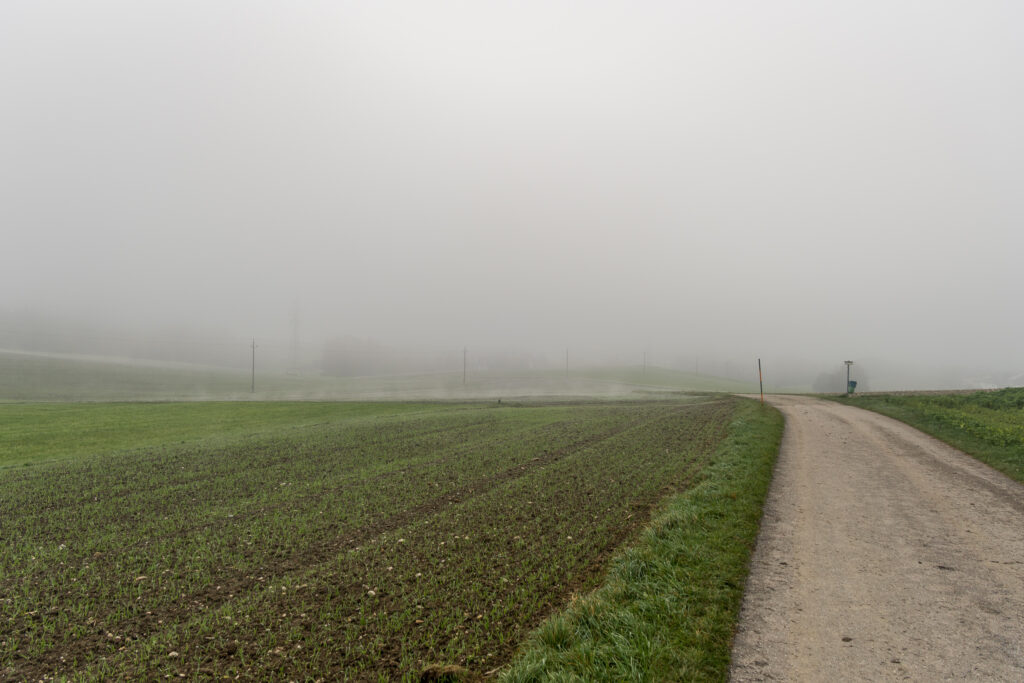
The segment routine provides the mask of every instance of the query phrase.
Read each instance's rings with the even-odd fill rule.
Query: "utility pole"
[[[760,401],[763,405],[763,378],[761,364],[761,360],[759,357],[758,362],[759,381],[760,391]]]
[[[467,349],[468,348],[464,347],[463,360],[463,386],[467,385],[466,384],[467,370]]]
[[[253,337],[251,346],[252,354],[252,362],[251,389],[251,393],[254,393],[255,389],[255,350],[258,346],[255,344],[255,340]]]
[[[289,372],[297,372],[298,364],[299,336],[299,311],[298,300],[294,300],[292,305],[291,314],[291,336],[289,366]]]
[[[848,360],[844,361],[846,367],[847,372],[846,375],[846,392],[849,396],[850,392],[850,368],[854,363],[853,361]]]

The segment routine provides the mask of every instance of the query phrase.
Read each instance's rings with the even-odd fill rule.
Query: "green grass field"
[[[58,401],[165,400],[196,398],[227,398],[244,397],[250,387],[250,377],[244,373],[211,368],[149,366],[122,361],[35,355],[0,351],[0,401]],[[273,387],[279,390],[284,388],[276,378]]]
[[[444,411],[437,405],[395,402],[383,403],[324,402],[212,402],[156,403],[30,403],[0,404],[0,415],[4,428],[0,433],[0,468],[33,464],[92,455],[107,455],[158,448],[173,448],[199,444],[229,443],[245,438],[265,437],[330,423],[353,422],[426,411]]]
[[[769,470],[778,434],[754,417],[764,412],[746,400],[676,396],[659,400],[614,400],[531,403],[257,403],[0,405],[0,420],[17,428],[0,443],[0,461],[23,466],[0,469],[0,675],[5,678],[153,679],[162,677],[292,679],[413,679],[430,663],[455,663],[481,673],[504,666],[531,629],[601,583],[610,559],[676,497],[717,502],[689,522],[662,522],[663,529],[688,529],[698,536],[673,540],[694,551],[709,528],[708,548],[728,537],[729,561],[717,550],[671,553],[694,578],[691,604],[709,615],[680,627],[714,631],[713,644],[699,636],[688,651],[713,651],[698,669],[720,679],[755,522],[745,481],[735,475],[756,460],[762,477]],[[757,448],[737,446],[738,433]]]
[[[932,435],[975,457],[1020,482],[1024,482],[1024,388],[1009,388],[996,391],[948,394],[873,394],[834,399],[896,418]]]

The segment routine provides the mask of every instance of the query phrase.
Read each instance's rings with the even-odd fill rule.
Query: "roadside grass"
[[[700,484],[670,499],[635,545],[616,557],[602,588],[577,598],[564,611],[550,618],[534,633],[509,668],[500,675],[504,683],[522,683],[538,681],[604,681],[727,680],[732,636],[766,495],[783,430],[783,417],[773,408],[744,400],[738,407],[726,438],[703,471]]]
[[[827,397],[842,403],[868,409],[902,421],[943,441],[969,454],[1019,482],[1024,483],[1024,388],[1010,388],[994,391],[984,391],[962,394],[877,394],[848,397]]]

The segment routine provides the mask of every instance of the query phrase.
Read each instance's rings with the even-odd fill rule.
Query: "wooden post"
[[[763,378],[761,366],[761,360],[759,357],[758,362],[759,379],[760,391],[760,401],[763,405]]]

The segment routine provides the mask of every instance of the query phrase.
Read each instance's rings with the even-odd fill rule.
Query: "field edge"
[[[740,398],[724,442],[715,453],[700,484],[669,499],[634,545],[620,552],[612,561],[605,584],[589,594],[574,599],[565,610],[549,618],[529,636],[508,668],[498,674],[504,683],[553,680],[727,680],[732,639],[764,504],[782,438],[784,419],[776,409]]]
[[[991,467],[1017,482],[1024,483],[1024,449],[1021,445],[1021,427],[1018,421],[1014,434],[1000,434],[998,426],[988,424],[984,416],[970,411],[979,407],[975,403],[1005,397],[1024,402],[1024,388],[1007,388],[1001,390],[951,394],[872,394],[849,397],[842,395],[821,397],[844,405],[848,405],[871,411],[897,420],[931,436]]]

